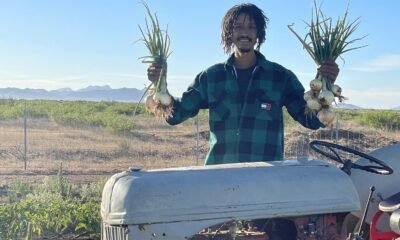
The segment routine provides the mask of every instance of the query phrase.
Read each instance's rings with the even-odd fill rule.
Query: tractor
[[[310,142],[311,149],[333,161],[301,157],[295,160],[242,163],[147,170],[133,168],[114,175],[107,181],[103,190],[101,206],[102,226],[102,240],[226,240],[230,239],[241,240],[345,240],[359,240],[363,239],[382,240],[400,239],[400,144],[386,146],[368,153],[334,143],[317,140]],[[355,155],[356,159],[346,159],[348,154]]]

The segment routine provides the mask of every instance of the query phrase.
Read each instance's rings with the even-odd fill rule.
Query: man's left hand
[[[327,60],[318,67],[318,74],[319,74],[327,78],[333,82],[331,83],[334,83],[339,73],[339,68],[335,61],[331,60]]]

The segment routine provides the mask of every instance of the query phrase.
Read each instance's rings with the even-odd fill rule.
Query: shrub
[[[70,183],[63,175],[61,165],[57,177],[48,177],[43,183],[36,186],[30,186],[29,184],[18,182],[14,184],[10,184],[10,189],[15,189],[14,192],[23,192],[18,198],[14,197],[11,203],[4,205],[0,205],[0,239],[21,239],[25,238],[30,239],[29,236],[37,237],[43,239],[78,239],[83,236],[89,236],[94,239],[100,238],[100,230],[101,222],[100,209],[101,193],[104,186],[105,180],[100,181],[96,183],[79,185]],[[33,192],[25,194],[29,188]]]
[[[400,128],[400,113],[396,111],[388,110],[370,110],[361,115],[358,115],[355,119],[357,122],[363,125],[370,127],[388,130],[395,128],[397,129]]]

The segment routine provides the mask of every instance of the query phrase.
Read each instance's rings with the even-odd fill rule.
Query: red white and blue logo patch
[[[267,111],[271,110],[272,106],[272,104],[270,103],[262,103],[261,105],[261,109],[265,110],[269,110]]]

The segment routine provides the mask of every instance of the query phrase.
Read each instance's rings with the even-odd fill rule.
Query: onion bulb
[[[323,90],[319,93],[318,98],[322,106],[329,106],[333,103],[334,99],[334,95],[331,91],[327,90]]]
[[[342,101],[347,100],[349,99],[343,96],[342,95],[342,88],[340,86],[336,85],[335,85],[333,86],[332,87],[332,91],[335,97],[337,97],[339,100],[339,102],[344,102]]]
[[[307,100],[307,107],[311,110],[317,111],[321,109],[322,106],[321,105],[318,100],[319,99],[313,98],[309,98],[311,99]]]
[[[148,110],[151,111],[154,109],[155,109],[156,105],[156,102],[154,100],[153,95],[148,95],[145,100],[145,105]]]
[[[335,97],[340,97],[342,94],[342,88],[339,86],[335,84],[335,85],[332,86],[332,93],[333,93]]]
[[[326,108],[322,108],[318,113],[317,116],[321,123],[322,123],[327,126],[331,125],[333,122],[335,118],[335,115],[328,107],[324,107]]]
[[[310,82],[310,86],[311,90],[315,91],[319,91],[321,90],[323,85],[322,81],[318,78],[316,79],[315,79],[311,81]]]
[[[307,101],[315,96],[313,91],[312,90],[308,90],[310,91],[305,92],[304,96],[304,100]]]
[[[153,97],[153,98],[156,103],[160,103],[162,105],[167,106],[171,105],[172,101],[172,100],[171,96],[167,93],[160,92],[156,92]]]

